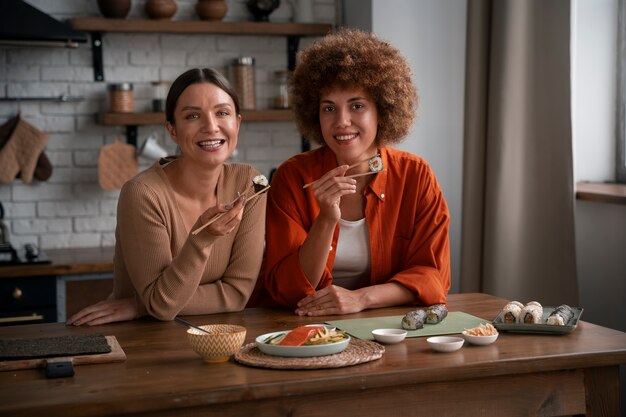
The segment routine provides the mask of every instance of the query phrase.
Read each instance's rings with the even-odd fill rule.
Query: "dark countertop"
[[[95,248],[74,248],[52,249],[43,250],[50,260],[51,264],[26,264],[20,265],[0,266],[0,279],[4,278],[27,277],[37,277],[41,276],[83,274],[91,273],[112,272],[113,268],[114,247],[99,247]]]

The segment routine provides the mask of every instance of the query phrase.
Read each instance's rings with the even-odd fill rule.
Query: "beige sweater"
[[[138,302],[141,317],[147,313],[161,320],[172,320],[176,315],[205,314],[243,310],[254,288],[262,262],[264,240],[266,195],[262,195],[246,204],[242,221],[233,232],[225,236],[213,236],[205,230],[194,236],[186,229],[161,161],[126,182],[121,191],[118,204],[114,269],[114,298],[135,297]],[[217,183],[217,203],[229,204],[239,192],[250,191],[247,195],[252,195],[252,179],[259,171],[245,164],[225,164]],[[198,220],[192,230],[203,224]]]

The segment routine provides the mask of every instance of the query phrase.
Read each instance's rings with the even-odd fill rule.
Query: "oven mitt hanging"
[[[136,148],[132,145],[121,143],[118,138],[115,143],[103,146],[100,152],[98,160],[98,171],[99,183],[102,189],[109,190],[120,189],[124,183],[138,172],[138,166],[136,156]]]
[[[38,129],[26,121],[19,114],[0,126],[0,183],[7,184],[11,182],[19,175],[24,183],[31,183],[34,177],[41,180],[48,179],[52,172],[52,168],[46,156],[41,157],[48,140],[48,135]],[[41,158],[41,164],[36,176],[35,174]]]

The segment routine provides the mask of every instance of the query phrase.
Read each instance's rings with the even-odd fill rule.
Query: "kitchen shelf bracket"
[[[94,73],[94,81],[98,81],[103,82],[104,80],[103,59],[102,32],[91,32],[92,57]]]
[[[136,125],[127,125],[126,128],[126,139],[127,143],[137,147],[138,130],[138,126]]]
[[[288,66],[288,71],[294,71],[296,64],[296,59],[300,38],[301,37],[296,35],[292,35],[287,37],[287,44]]]

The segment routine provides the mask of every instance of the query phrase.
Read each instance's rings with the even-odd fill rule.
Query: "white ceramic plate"
[[[494,335],[478,336],[469,335],[466,330],[461,333],[463,334],[463,338],[469,343],[475,345],[488,345],[494,342],[495,342],[498,337],[498,332]]]
[[[346,349],[350,341],[350,336],[346,334],[346,339],[335,343],[329,344],[302,346],[291,346],[271,345],[264,342],[266,340],[270,337],[289,332],[284,331],[280,331],[261,335],[256,338],[256,344],[260,351],[273,356],[294,357],[307,357],[324,356],[339,353]]]

